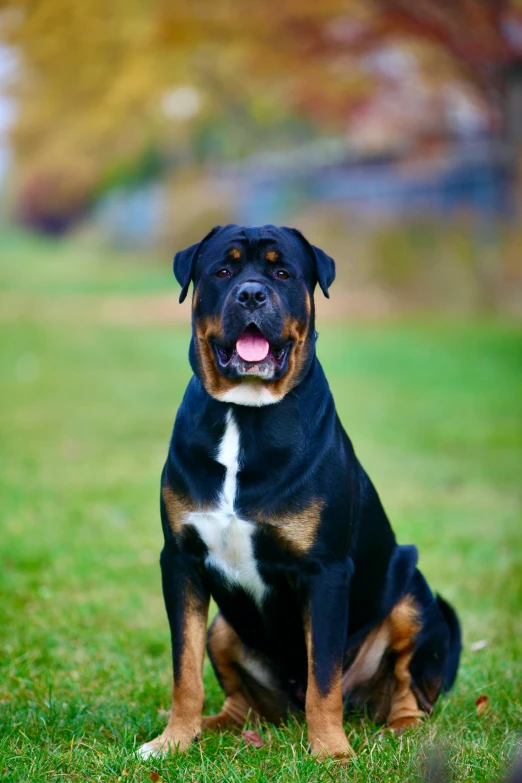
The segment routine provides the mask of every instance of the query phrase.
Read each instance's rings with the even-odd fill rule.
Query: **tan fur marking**
[[[202,731],[219,731],[225,729],[241,729],[245,724],[249,715],[250,709],[248,703],[242,694],[238,692],[231,696],[226,698],[219,713],[215,715],[202,716]]]
[[[396,729],[416,725],[422,715],[411,687],[412,680],[409,667],[413,656],[415,639],[420,629],[419,613],[415,601],[412,596],[405,596],[394,608],[389,617],[391,636],[391,647],[396,653],[396,659],[394,667],[394,674],[396,682],[396,687],[387,721],[389,728]]]
[[[234,247],[228,251],[228,255],[231,259],[235,260],[239,260],[241,257],[241,249],[236,247]]]
[[[208,644],[214,665],[219,672],[221,683],[226,695],[224,703],[219,713],[213,716],[204,716],[202,725],[203,729],[214,730],[230,726],[242,727],[245,723],[250,711],[255,717],[255,713],[241,691],[241,679],[235,664],[241,660],[243,646],[239,637],[222,616],[218,614],[208,634]]]
[[[274,262],[278,260],[279,256],[279,254],[274,250],[270,250],[266,252],[265,257],[266,261],[270,262]]]
[[[222,338],[222,332],[221,321],[219,317],[208,317],[195,320],[195,342],[201,370],[203,384],[207,392],[212,396],[218,398],[239,384],[240,380],[233,381],[222,376],[217,368],[212,348],[209,341],[213,338]]]
[[[288,368],[286,374],[279,380],[273,383],[270,383],[270,387],[277,398],[282,398],[298,383],[306,358],[306,340],[308,335],[310,322],[308,318],[305,322],[302,322],[287,316],[284,320],[283,337],[283,341],[292,340],[293,344],[291,352],[288,361]]]
[[[216,618],[209,631],[208,636],[208,645],[213,661],[220,673],[221,681],[225,693],[229,695],[238,690],[240,686],[240,677],[234,665],[234,661],[239,661],[241,655],[242,643],[238,635],[220,613]]]
[[[341,759],[346,759],[355,754],[348,741],[343,726],[343,706],[341,686],[341,671],[340,667],[333,677],[330,689],[326,696],[322,695],[318,688],[314,673],[314,660],[310,617],[305,617],[305,633],[308,661],[308,680],[305,705],[306,719],[308,726],[308,738],[312,754],[322,757],[331,756]]]
[[[321,518],[321,514],[325,504],[323,500],[314,500],[306,507],[298,511],[287,511],[282,514],[267,515],[257,511],[253,515],[254,521],[274,527],[277,537],[298,555],[304,555],[309,551],[315,542],[317,531]]]
[[[206,629],[208,610],[208,603],[195,600],[193,596],[188,596],[185,612],[183,635],[184,642],[178,680],[173,682],[173,696],[172,713],[166,728],[160,736],[148,744],[156,751],[184,751],[201,734],[202,720],[201,716],[204,700],[204,690],[202,672],[205,648]]]
[[[173,491],[170,486],[164,485],[161,490],[162,497],[166,510],[171,530],[175,533],[180,532],[185,518],[187,514],[196,510],[196,506],[188,496],[183,496]]]
[[[308,319],[311,319],[310,318],[312,311],[312,301],[308,291],[305,291],[305,305]]]

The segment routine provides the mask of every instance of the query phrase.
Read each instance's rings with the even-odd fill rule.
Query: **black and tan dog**
[[[173,263],[183,302],[193,280],[193,332],[189,359],[194,372],[177,415],[161,486],[161,513],[165,542],[161,557],[163,590],[171,632],[174,674],[172,715],[163,734],[140,748],[142,756],[174,750],[183,751],[205,729],[244,724],[248,715],[278,722],[290,712],[305,711],[312,753],[345,757],[352,752],[343,729],[343,707],[365,706],[375,718],[393,728],[415,725],[455,679],[460,653],[460,628],[453,609],[439,597],[434,597],[416,565],[417,549],[398,545],[374,487],[357,458],[336,413],[334,401],[316,354],[313,293],[317,282],[326,296],[335,274],[334,261],[293,229],[270,226],[243,228],[233,225],[214,228],[201,242],[177,254]],[[204,699],[202,671],[206,640],[211,660],[226,697],[220,714],[202,718]],[[220,609],[207,634],[207,615],[211,595]]]

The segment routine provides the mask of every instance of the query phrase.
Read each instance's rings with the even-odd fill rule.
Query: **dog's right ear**
[[[198,254],[204,243],[221,230],[222,226],[216,226],[199,242],[194,244],[183,250],[176,253],[173,262],[173,267],[175,276],[181,287],[179,302],[182,303],[186,298],[191,281],[193,281]]]

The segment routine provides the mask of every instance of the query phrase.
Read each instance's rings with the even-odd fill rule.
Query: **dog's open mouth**
[[[245,330],[234,345],[228,347],[214,343],[214,348],[219,363],[224,369],[235,363],[244,364],[247,373],[256,374],[256,370],[268,363],[275,368],[281,369],[285,361],[286,356],[290,347],[289,343],[282,345],[271,344],[256,325],[250,324]]]

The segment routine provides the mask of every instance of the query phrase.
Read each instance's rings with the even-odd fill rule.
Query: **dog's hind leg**
[[[210,627],[207,636],[207,648],[209,656],[219,682],[225,693],[225,700],[220,712],[216,715],[210,716],[203,716],[202,727],[205,730],[219,729],[231,726],[242,727],[246,721],[250,708],[248,703],[241,691],[241,680],[237,665],[241,657],[242,647],[241,640],[226,621],[221,613],[218,613]]]
[[[287,696],[279,686],[277,677],[272,670],[269,662],[245,646],[239,637],[222,615],[218,613],[209,629],[207,637],[207,647],[210,659],[221,686],[225,693],[225,700],[218,715],[203,717],[202,729],[217,730],[224,728],[242,727],[248,719],[255,721],[262,717],[275,723],[284,717],[288,709]]]
[[[359,648],[353,661],[343,673],[342,682],[343,698],[349,697],[348,703],[358,707],[366,706],[374,719],[378,722],[385,722],[390,729],[395,730],[417,725],[422,714],[412,687],[412,679],[410,666],[415,650],[416,640],[420,625],[416,605],[412,597],[406,596],[394,608],[385,620],[368,634]]]
[[[388,619],[390,630],[390,646],[395,654],[395,659],[393,667],[393,674],[395,681],[395,686],[391,699],[391,704],[387,719],[388,728],[396,730],[417,725],[423,713],[419,709],[417,700],[412,690],[412,678],[410,670],[410,665],[414,654],[416,638],[420,628],[418,612],[415,602],[411,597],[405,596],[393,609]]]

